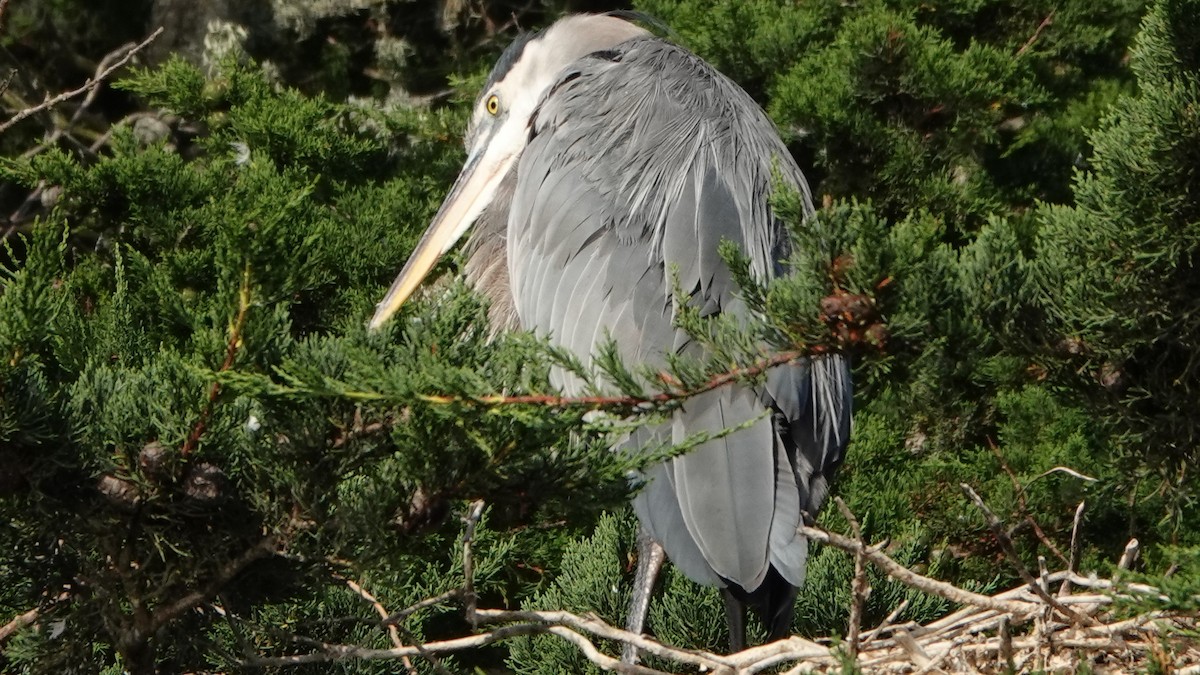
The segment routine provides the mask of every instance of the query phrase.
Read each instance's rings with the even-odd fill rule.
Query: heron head
[[[603,15],[578,15],[563,19],[543,31],[519,36],[502,54],[475,104],[466,137],[467,160],[455,183],[409,259],[377,308],[370,325],[373,330],[391,317],[415,290],[437,261],[461,239],[492,201],[500,184],[516,164],[529,139],[530,125],[536,110],[562,71],[586,54],[610,48],[647,32],[624,19]]]

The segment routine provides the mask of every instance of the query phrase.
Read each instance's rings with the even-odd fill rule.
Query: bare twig
[[[1030,48],[1036,41],[1044,30],[1053,23],[1054,11],[1053,9],[1042,21],[1031,36],[1018,50],[1014,56],[1020,56]]]
[[[964,493],[984,515],[989,526],[1009,561],[1017,571],[1023,581],[1049,605],[1077,624],[1090,626],[1096,624],[1094,619],[1080,614],[1061,604],[1043,588],[1021,562],[1014,545],[1005,532],[1002,523],[969,485],[962,483],[960,487]]]
[[[225,563],[203,588],[187,594],[171,603],[155,609],[151,612],[142,605],[144,611],[137,616],[133,626],[124,632],[120,639],[122,651],[135,650],[142,645],[156,632],[185,613],[211,600],[238,575],[253,562],[274,553],[277,547],[277,539],[273,536],[267,536],[235,558]]]
[[[376,611],[385,622],[389,617],[389,613],[373,594],[368,591],[352,579],[343,579],[350,589],[373,606]],[[385,627],[394,646],[400,648],[405,646],[399,635],[399,630],[396,625],[384,623]],[[401,660],[411,675],[416,675],[417,672],[408,656],[404,656]]]
[[[1016,496],[1020,513],[1024,522],[1029,525],[1038,539],[1057,557],[1065,564],[1067,559],[1045,533],[1031,514],[1028,504],[1026,486],[1022,484],[1015,473],[1008,464],[998,446],[989,437],[988,445],[999,462],[1002,469],[1010,480]]]
[[[436,596],[424,599],[402,610],[396,612],[384,618],[383,625],[390,625],[395,624],[410,615],[422,609],[444,603],[450,600],[463,597],[464,592],[463,588],[456,588]]]
[[[474,587],[474,572],[473,547],[475,531],[483,512],[485,503],[481,500],[476,500],[470,504],[465,520],[466,524],[463,537],[463,559],[464,585],[462,591],[467,619],[473,626],[477,626],[479,621],[477,610],[478,599]]]
[[[1117,565],[1119,570],[1129,570],[1136,561],[1140,550],[1140,542],[1135,538],[1129,541],[1126,545],[1119,560]],[[1117,580],[1118,575],[1114,575],[1114,580]]]
[[[78,88],[63,92],[55,96],[44,99],[42,103],[29,107],[17,112],[7,121],[0,125],[0,134],[5,132],[28,117],[53,107],[65,101],[85,93],[90,93],[114,72],[128,63],[133,57],[161,35],[164,29],[160,27],[147,38],[140,43],[128,46],[123,56],[117,59],[95,75]]]
[[[387,649],[370,649],[349,645],[334,645],[324,644],[321,652],[277,657],[262,657],[247,659],[240,664],[245,667],[275,667],[354,660],[393,660],[408,656],[419,656],[421,652],[415,646]],[[423,649],[430,653],[443,654],[458,652],[485,646],[514,637],[545,633],[545,626],[533,624],[520,624],[500,628],[487,633],[448,640],[424,643]]]
[[[1073,574],[1077,571],[1080,553],[1079,546],[1079,533],[1083,516],[1085,509],[1086,501],[1081,501],[1078,505],[1074,515],[1071,535],[1070,554],[1067,571]],[[1068,595],[1070,591],[1070,578],[1064,579],[1059,590],[1059,595],[1064,596]]]
[[[0,627],[0,644],[2,644],[12,635],[16,632],[34,623],[40,616],[40,608],[34,608],[16,616],[2,627]]]
[[[863,537],[860,524],[843,500],[839,497],[835,497],[834,501],[842,515],[850,525],[855,538],[860,542],[860,548],[855,553],[855,564],[852,585],[852,597],[846,642],[850,659],[855,662],[858,657],[863,609],[871,588],[866,573],[865,558],[862,552],[867,547]]]
[[[713,670],[734,665],[728,658],[701,651],[680,649],[666,646],[650,638],[612,626],[596,618],[584,617],[566,611],[553,611],[480,609],[477,613],[480,623],[491,623],[513,621],[521,621],[563,626],[579,632],[602,638],[635,645],[639,651],[678,662]]]

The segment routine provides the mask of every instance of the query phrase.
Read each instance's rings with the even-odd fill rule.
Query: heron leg
[[[637,543],[638,549],[637,567],[625,629],[634,634],[642,634],[652,592],[660,570],[665,560],[665,552],[661,545],[646,533],[643,528],[639,528]],[[636,646],[625,644],[622,653],[622,662],[635,665],[638,661],[638,652]]]
[[[746,633],[747,603],[737,598],[729,588],[721,588],[721,594],[724,601],[726,617],[729,633],[729,653],[734,653],[744,650],[746,646]]]

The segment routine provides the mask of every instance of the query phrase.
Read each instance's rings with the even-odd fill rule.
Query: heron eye
[[[494,116],[498,113],[499,105],[499,97],[493,94],[494,95],[489,96],[486,102],[485,106],[488,113]]]

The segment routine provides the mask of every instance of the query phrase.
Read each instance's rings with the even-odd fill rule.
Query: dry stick
[[[752,648],[727,657],[737,670],[738,675],[752,675],[766,669],[787,661],[799,661],[809,664],[821,662],[831,666],[836,662],[828,647],[796,636]]]
[[[735,662],[729,658],[701,651],[672,648],[647,637],[614,627],[596,618],[583,617],[566,611],[556,611],[479,609],[476,614],[480,623],[491,623],[511,621],[537,622],[551,626],[562,626],[598,637],[633,645],[643,652],[678,662],[714,670],[733,667]]]
[[[1012,640],[1009,620],[1007,616],[1002,616],[1000,620],[1000,624],[998,628],[999,650],[999,655],[1006,667],[1010,671],[1015,671]]]
[[[862,639],[863,642],[870,642],[878,638],[881,633],[889,628],[891,624],[909,605],[909,599],[905,598],[891,613],[885,617],[883,621]]]
[[[1098,625],[1097,621],[1091,617],[1082,615],[1063,605],[1050,595],[1034,578],[1021,562],[1013,544],[1004,531],[1003,523],[999,519],[986,505],[976,492],[967,483],[961,483],[960,487],[966,495],[984,515],[989,526],[1009,561],[1018,572],[1022,579],[1043,601],[1069,618],[1075,623],[1090,626]]]
[[[5,14],[10,0],[0,0],[0,31],[2,31],[4,26]]]
[[[1030,513],[1028,505],[1026,489],[1006,461],[998,446],[988,437],[988,444],[1013,486],[1020,512],[1025,522],[1029,524],[1035,535],[1049,550],[1065,564],[1069,561],[1045,533]]]
[[[852,582],[852,599],[847,636],[847,647],[850,660],[857,662],[860,644],[861,620],[865,601],[871,590],[866,574],[865,560],[861,550],[854,553],[855,559],[854,576]],[[839,510],[850,525],[855,538],[866,548],[860,525],[855,517],[843,500],[839,497],[835,497],[835,502]]]
[[[40,612],[39,608],[35,608],[18,615],[2,627],[0,627],[0,644],[2,644],[13,634],[19,630],[32,624],[38,619]]]
[[[561,637],[574,645],[593,663],[604,669],[631,675],[670,675],[669,673],[637,664],[631,664],[623,662],[599,651],[592,642],[582,635],[563,626],[551,626],[546,629],[548,633]]]
[[[484,500],[476,500],[469,505],[468,513],[465,519],[466,524],[463,537],[463,558],[464,582],[462,594],[464,601],[466,617],[473,627],[478,627],[479,621],[477,609],[478,598],[474,588],[473,579],[473,544],[476,527],[482,515],[484,504]]]
[[[1070,557],[1067,572],[1074,574],[1077,569],[1080,551],[1078,537],[1083,514],[1085,509],[1086,500],[1080,502],[1076,509],[1073,521],[1071,536],[1070,551]],[[1059,597],[1068,595],[1070,591],[1070,574],[1062,580],[1059,591]]]
[[[408,656],[419,656],[420,652],[415,646],[387,649],[369,649],[351,645],[334,645],[324,644],[322,652],[276,657],[261,657],[244,660],[239,664],[244,667],[276,667],[318,663],[327,663],[354,659],[366,661],[377,660],[393,660]],[[545,633],[545,626],[534,624],[522,624],[503,627],[491,632],[448,640],[425,643],[422,648],[431,653],[440,654],[451,653],[485,646],[508,638]]]
[[[909,655],[913,662],[920,667],[924,667],[932,663],[932,659],[915,640],[909,632],[899,628],[895,633],[895,642]]]
[[[275,552],[278,543],[274,536],[267,536],[236,558],[227,562],[203,589],[189,593],[169,604],[154,610],[144,625],[131,629],[122,637],[121,642],[125,644],[139,644],[150,638],[154,633],[183,614],[209,601],[214,597],[251,563]]]
[[[347,586],[358,595],[373,606],[376,611],[385,621],[390,615],[376,597],[359,584],[350,579],[344,579]],[[394,646],[399,648],[405,646],[400,638],[398,626],[385,624],[385,627]],[[411,675],[416,675],[416,670],[408,656],[401,658],[405,667]],[[432,661],[436,669],[443,670],[440,665]]]
[[[1121,575],[1120,572],[1130,569],[1136,560],[1138,556],[1140,545],[1138,540],[1134,538],[1127,543],[1118,562],[1118,571],[1114,573],[1113,578],[1114,582],[1118,581]]]
[[[1046,28],[1053,23],[1054,10],[1052,10],[1042,21],[1031,36],[1018,50],[1015,55],[1020,56],[1032,46],[1044,30]]]
[[[18,111],[12,118],[0,125],[0,133],[3,133],[18,123],[31,116],[98,87],[100,83],[114,72],[126,64],[139,52],[160,36],[164,29],[160,27],[147,38],[140,43],[129,48],[125,55],[87,80],[85,84],[76,89],[60,93],[52,98],[48,97],[40,104]]]
[[[866,547],[862,543],[838,534],[814,526],[802,525],[798,528],[799,533],[814,541],[828,544],[840,549],[853,553],[861,551],[864,557],[896,580],[909,586],[963,605],[969,605],[1011,614],[1023,620],[1029,616],[1034,610],[1025,603],[990,597],[955,587],[951,584],[917,574],[906,568],[878,550],[874,547]]]

